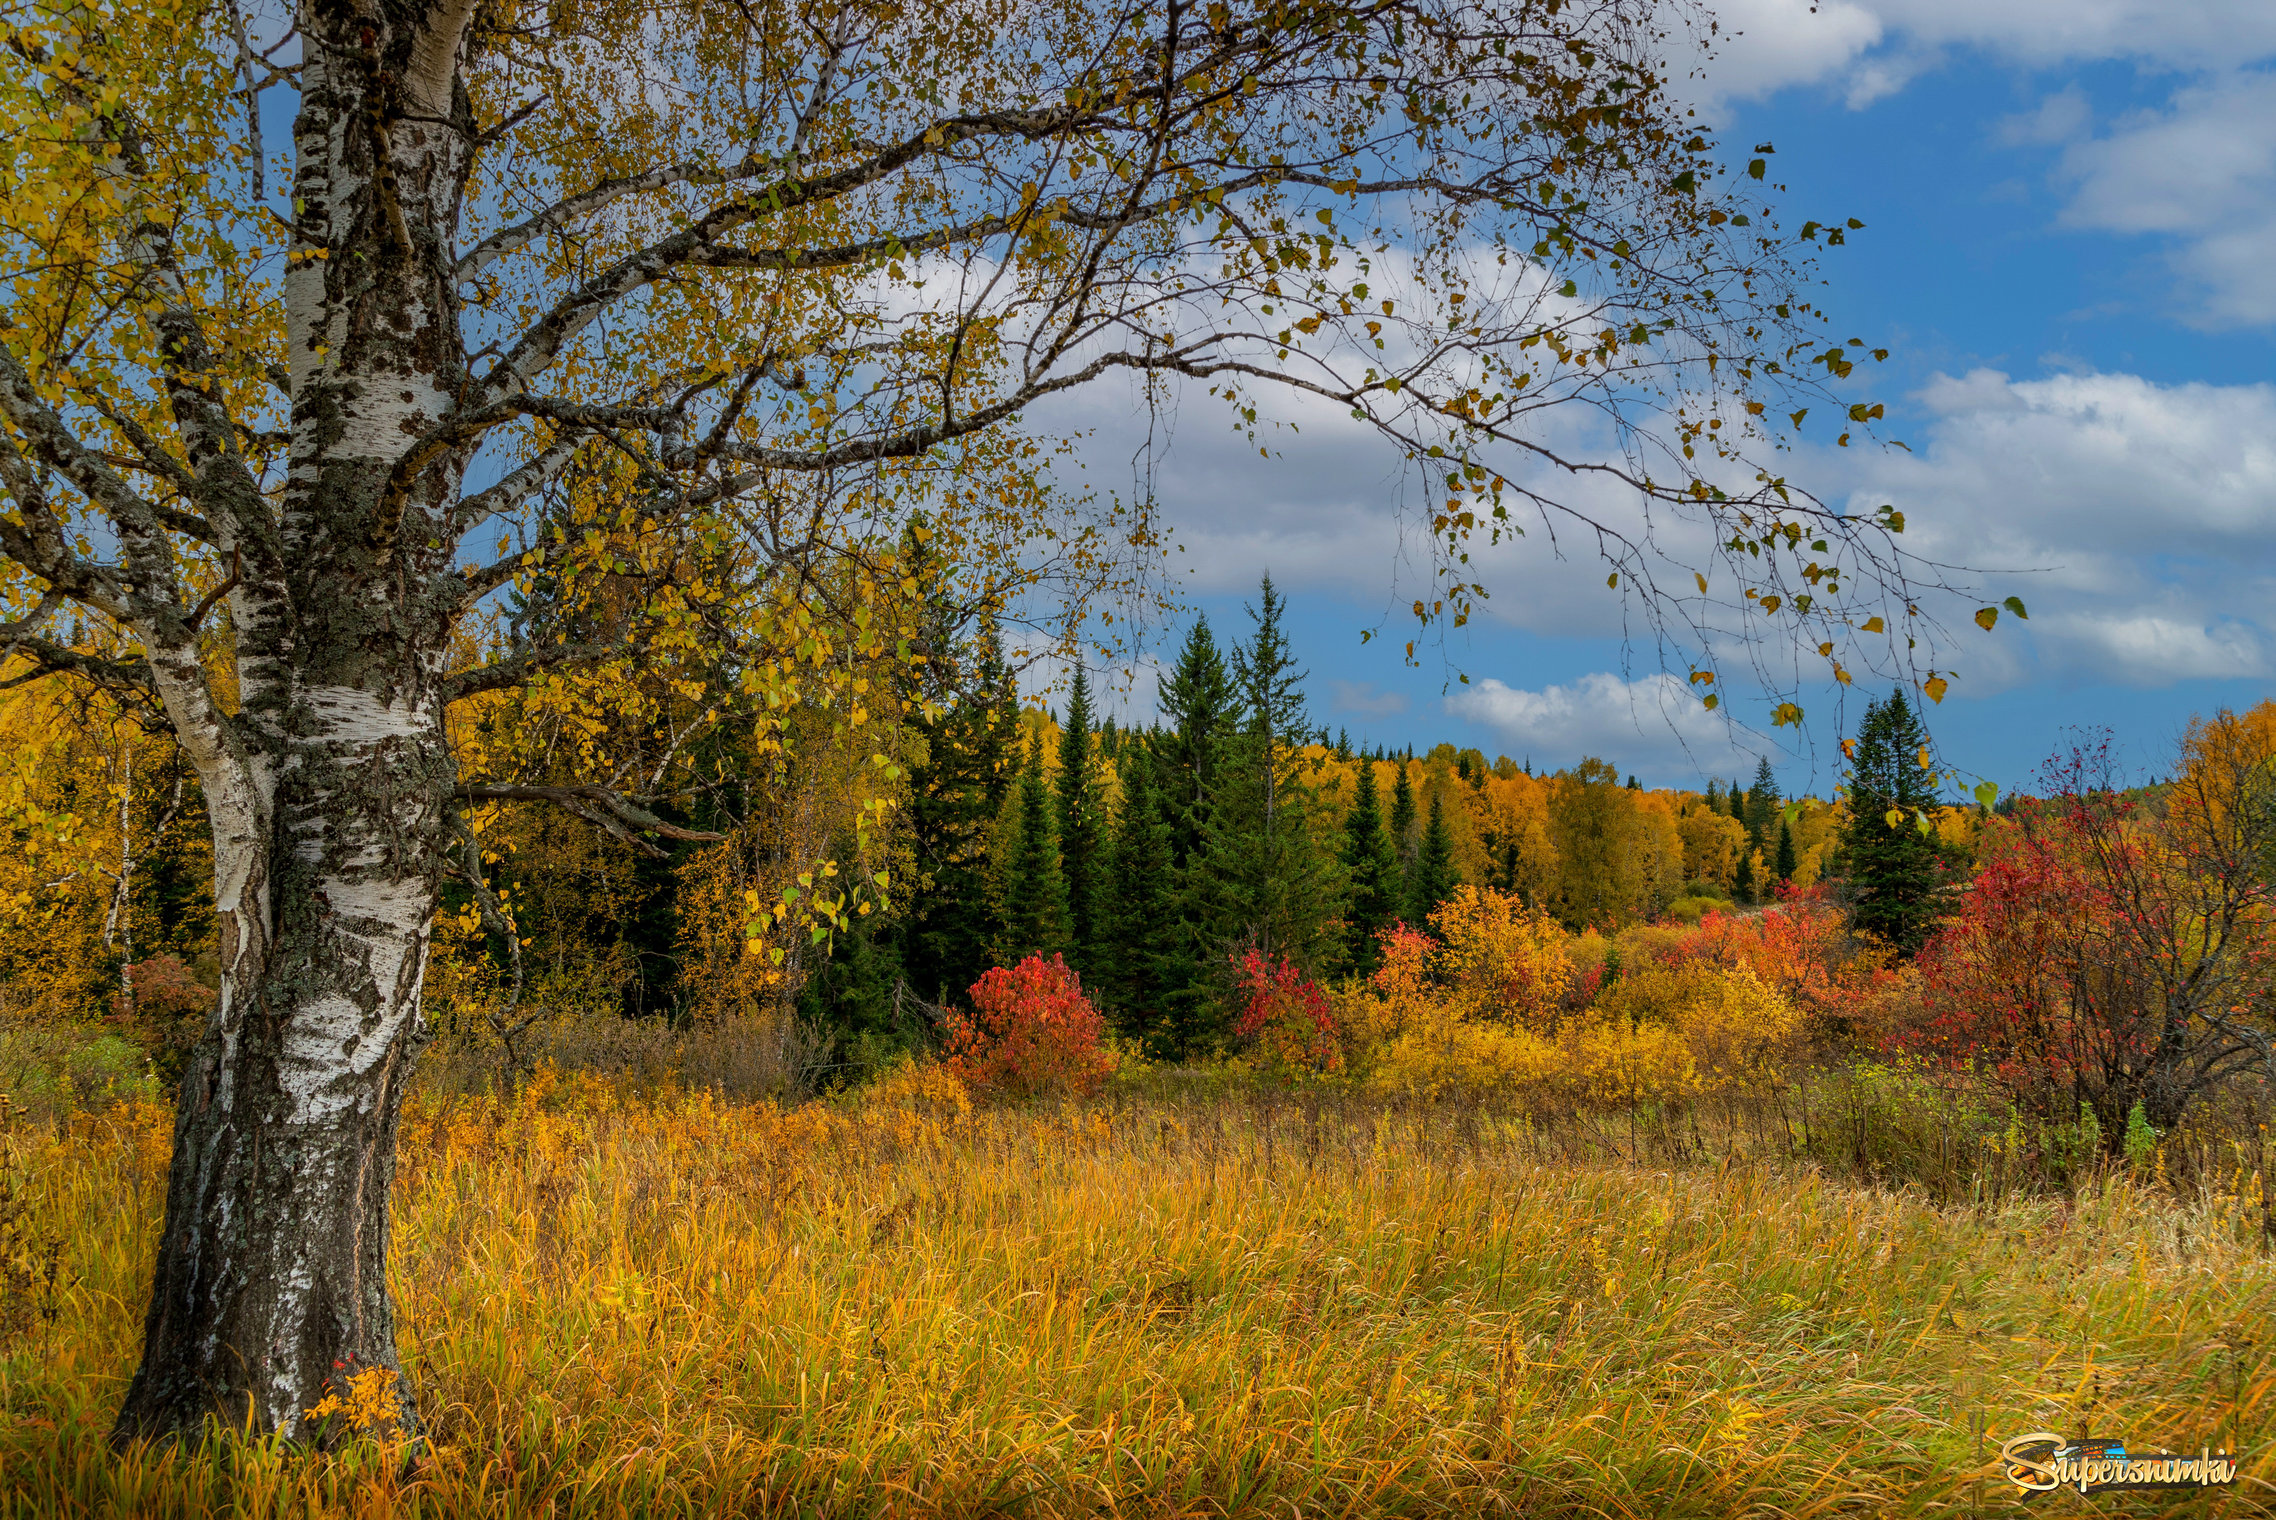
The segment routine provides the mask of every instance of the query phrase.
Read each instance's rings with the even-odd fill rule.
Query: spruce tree
[[[1776,880],[1781,884],[1790,883],[1797,865],[1795,846],[1790,821],[1782,817],[1779,826],[1779,834],[1774,867]]]
[[[1180,1059],[1211,1054],[1224,1027],[1222,1000],[1227,984],[1218,964],[1225,903],[1207,859],[1229,745],[1235,739],[1241,704],[1206,618],[1196,620],[1171,671],[1159,683],[1158,705],[1165,721],[1152,744],[1152,777],[1168,827],[1170,911],[1151,931],[1157,938],[1156,969],[1162,983],[1154,1016],[1159,1030],[1149,1043],[1162,1056]]]
[[[1184,870],[1200,848],[1222,749],[1236,722],[1236,700],[1226,668],[1206,618],[1197,618],[1170,673],[1158,682],[1158,705],[1164,721],[1155,756],[1155,778],[1173,817],[1173,863]]]
[[[1782,799],[1767,757],[1758,759],[1758,768],[1754,783],[1745,796],[1742,821],[1746,824],[1750,843],[1759,848],[1768,845],[1771,839],[1771,824]]]
[[[1098,957],[1102,965],[1095,988],[1119,1034],[1142,1041],[1149,1055],[1161,1059],[1177,1055],[1178,1033],[1169,1016],[1168,993],[1191,984],[1196,968],[1186,962],[1178,926],[1171,855],[1172,827],[1165,797],[1156,784],[1151,746],[1133,736],[1125,741],[1119,772],[1123,799],[1113,833],[1103,915],[1104,931]]]
[[[1250,638],[1232,651],[1231,667],[1241,721],[1222,744],[1199,859],[1183,878],[1182,908],[1196,961],[1210,973],[1184,1002],[1187,1026],[1201,1047],[1220,1044],[1231,1023],[1230,959],[1248,947],[1315,969],[1331,948],[1324,938],[1341,902],[1341,872],[1334,856],[1316,842],[1310,819],[1316,799],[1296,748],[1311,738],[1298,669],[1282,628],[1283,604],[1268,575],[1263,580]]]
[[[1401,915],[1398,863],[1381,817],[1378,788],[1372,762],[1359,763],[1354,801],[1346,814],[1341,859],[1349,885],[1345,921],[1344,968],[1352,974],[1369,975],[1379,963],[1378,934]]]
[[[1933,774],[1919,765],[1917,755],[1926,742],[1925,729],[1901,689],[1867,708],[1856,739],[1849,799],[1850,815],[1842,836],[1854,925],[1908,956],[1916,952],[1933,931],[1940,916],[1938,898],[1944,872],[1943,851],[1933,831],[1922,833],[1918,821],[1939,806]]]
[[[1402,873],[1411,868],[1415,846],[1416,805],[1407,765],[1403,760],[1394,760],[1395,770],[1393,799],[1389,822],[1392,844]],[[1402,887],[1402,902],[1405,895]]]
[[[1105,805],[1099,782],[1089,685],[1084,667],[1077,663],[1059,745],[1059,768],[1054,787],[1060,863],[1065,883],[1070,964],[1085,976],[1095,970],[1105,869]]]
[[[1750,842],[1742,842],[1739,853],[1734,880],[1735,893],[1740,900],[1751,904],[1758,901],[1753,861],[1754,851]]]
[[[927,608],[927,659],[912,675],[922,686],[911,694],[906,722],[923,743],[910,768],[910,798],[904,815],[914,878],[902,886],[904,974],[919,996],[937,1002],[959,997],[989,967],[989,951],[1003,932],[989,887],[992,834],[1018,770],[1016,692],[993,623],[984,626],[975,648],[959,645],[952,617],[937,604]],[[922,701],[930,700],[938,716],[925,716]]]
[[[1746,820],[1745,794],[1737,778],[1734,777],[1726,794],[1729,812],[1732,818],[1744,824]]]
[[[1051,956],[1068,950],[1067,897],[1052,806],[1042,767],[1042,741],[1040,730],[1026,747],[1026,762],[1019,775],[1006,842],[1007,854],[999,869],[999,912],[1003,923],[994,949],[998,965],[1010,965],[1030,955]]]
[[[1406,907],[1410,926],[1420,929],[1427,928],[1430,915],[1452,892],[1458,881],[1452,858],[1452,837],[1444,816],[1442,791],[1434,790],[1431,796],[1427,825],[1423,832],[1409,876]]]

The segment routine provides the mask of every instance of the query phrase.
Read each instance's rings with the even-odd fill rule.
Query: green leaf
[[[2019,619],[2027,620],[2028,616],[2023,602],[2019,597],[2011,595],[2005,598],[2001,605]]]
[[[1990,809],[1996,801],[1999,790],[1996,784],[1987,780],[1977,785],[1972,794],[1983,808]]]
[[[1767,166],[1766,159],[1756,158],[1750,161],[1747,171],[1749,176],[1759,181],[1765,177]]]

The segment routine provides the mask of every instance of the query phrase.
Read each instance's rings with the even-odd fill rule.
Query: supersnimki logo
[[[2082,1494],[2126,1490],[2205,1488],[2229,1484],[2235,1480],[2238,1462],[2233,1454],[2205,1449],[2194,1455],[2164,1452],[2132,1452],[2118,1439],[2092,1438],[2073,1441],[2053,1432],[2033,1432],[2007,1440],[2000,1448],[2001,1471],[2008,1480],[2027,1493],[2042,1493],[2069,1486]]]

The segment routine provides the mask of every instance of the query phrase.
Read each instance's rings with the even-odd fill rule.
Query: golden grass
[[[2014,1506],[1977,1443],[2042,1427],[2184,1446],[2240,1442],[2252,1456],[2223,1514],[2269,1512],[2271,1374],[2265,1354],[2276,1275],[2234,1215],[2113,1180],[2078,1198],[1940,1213],[1913,1199],[1750,1167],[1646,1172],[1543,1163],[1522,1127],[1469,1113],[1154,1103],[1060,1113],[973,1112],[918,1093],[786,1111],[543,1083],[514,1102],[425,1103],[405,1124],[395,1244],[404,1344],[434,1445],[413,1471],[377,1443],[328,1456],[242,1441],[113,1457],[101,1439],[133,1363],[163,1174],[165,1118],[133,1109],[3,1141],[35,1226],[61,1236],[70,1283],[62,1317],[21,1327],[0,1364],[0,1514],[263,1515],[1668,1515],[1965,1514]],[[2208,1500],[2093,1500],[2124,1514],[2204,1513]]]

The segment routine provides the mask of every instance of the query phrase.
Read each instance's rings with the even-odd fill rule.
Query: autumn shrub
[[[1723,1089],[1774,1074],[1792,1055],[1802,1020],[1797,1006],[1745,965],[1719,966],[1697,958],[1650,964],[1624,975],[1598,1004],[1596,1025],[1608,1034],[1597,1036],[1606,1052],[1621,1052],[1624,1041],[1636,1044],[1638,1054],[1619,1053],[1611,1069],[1631,1084],[1624,1096],[1665,1095]],[[1577,1071],[1595,1096],[1607,1096],[1588,1055],[1595,1047],[1586,1039],[1573,1041]]]
[[[1432,1097],[1506,1095],[1544,1079],[1556,1065],[1555,1047],[1547,1036],[1565,1014],[1574,981],[1562,929],[1503,894],[1463,886],[1432,918],[1444,938],[1434,938],[1402,925],[1384,933],[1380,967],[1365,984],[1344,990],[1343,1021],[1364,1048],[1365,1079],[1379,1089]]]
[[[1676,1100],[1774,1076],[1799,1053],[1805,1009],[1757,967],[1769,964],[1794,985],[1816,989],[1825,979],[1787,965],[1791,942],[1815,946],[1816,920],[1802,936],[1782,927],[1734,932],[1719,923],[1697,932],[1664,925],[1633,926],[1612,937],[1591,931],[1575,935],[1503,894],[1464,886],[1432,918],[1437,938],[1400,926],[1383,936],[1381,966],[1368,981],[1339,991],[1341,1021],[1362,1053],[1356,1063],[1376,1088],[1433,1096],[1452,1094],[1609,1103]]]
[[[1697,931],[1668,946],[1664,959],[1695,959],[1726,968],[1745,968],[1799,1009],[1809,1034],[1830,1045],[1848,1044],[1873,1023],[1872,1011],[1892,993],[1898,980],[1885,951],[1862,944],[1850,934],[1842,911],[1822,884],[1803,889],[1780,887],[1776,903],[1762,912],[1744,915],[1714,912],[1703,915]]]
[[[1575,968],[1568,948],[1571,938],[1550,915],[1528,908],[1511,895],[1464,884],[1431,917],[1441,942],[1434,969],[1458,1015],[1469,1020],[1491,1020],[1538,1032],[1553,1028],[1566,1008],[1575,980]]]
[[[166,953],[124,967],[120,988],[110,997],[110,1023],[147,1053],[152,1071],[167,1090],[177,1086],[190,1053],[216,1005],[217,991],[201,983],[179,957]]]
[[[2020,1109],[2040,1119],[2071,1122],[2084,1104],[2105,1144],[2118,1151],[2137,1107],[2150,1128],[2169,1129],[2230,1076],[2259,1067],[2276,1007],[2276,890],[2266,869],[2276,825],[2259,806],[2275,739],[2254,718],[2224,714],[2191,727],[2177,779],[2158,793],[2128,794],[2111,785],[2107,741],[2076,744],[2043,771],[2044,799],[2027,802],[1985,839],[1983,862],[1959,906],[1919,955],[1925,1016],[1916,1027],[1896,1032],[1891,1045],[1988,1078]]]
[[[1251,948],[1233,960],[1235,981],[1243,1004],[1233,1030],[1267,1069],[1286,1074],[1322,1074],[1340,1071],[1344,1065],[1342,1033],[1327,994],[1315,981],[1286,959]]]
[[[1083,994],[1077,976],[1057,954],[1047,961],[1032,955],[1010,968],[992,968],[970,987],[971,1014],[952,1009],[946,1023],[947,1067],[971,1089],[1021,1099],[1045,1095],[1082,1096],[1095,1091],[1112,1072],[1114,1063],[1103,1016]]]

